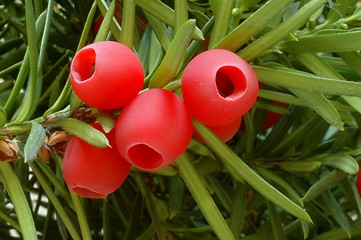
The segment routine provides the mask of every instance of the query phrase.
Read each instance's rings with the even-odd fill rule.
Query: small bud
[[[48,145],[44,143],[40,149],[37,154],[37,157],[44,162],[49,163],[51,155],[51,150],[48,146]]]
[[[55,131],[48,137],[44,140],[44,143],[41,148],[37,154],[37,157],[41,160],[47,163],[50,161],[51,156],[53,152],[64,153],[67,144],[71,137],[72,136],[68,133],[64,131]]]
[[[54,146],[58,144],[59,143],[66,142],[70,140],[71,136],[71,135],[64,131],[54,131],[56,132],[52,133],[49,139],[47,144],[50,146]]]

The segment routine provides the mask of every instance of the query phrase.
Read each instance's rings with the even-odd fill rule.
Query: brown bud
[[[247,192],[246,196],[247,194],[247,198],[249,201],[253,199],[254,197],[254,192],[251,190],[247,191]]]
[[[37,157],[44,162],[48,163],[50,161],[51,153],[51,149],[46,145],[48,144],[43,144],[39,151],[38,150]]]
[[[79,107],[71,116],[71,117],[87,123],[95,122],[94,121],[96,117],[96,113],[95,115],[91,108],[87,107]]]
[[[18,160],[19,156],[19,150],[18,143],[16,139],[0,139],[0,161],[7,162],[14,162]]]
[[[251,221],[253,222],[257,222],[258,220],[258,215],[259,215],[256,210],[252,210],[250,211],[248,216]]]
[[[70,140],[71,136],[71,135],[64,131],[54,131],[56,132],[52,133],[48,140],[47,145],[51,146],[55,146],[57,144],[62,142],[66,142]]]
[[[45,143],[53,152],[62,153],[65,151],[66,146],[68,142],[72,136],[68,133],[64,131],[55,131],[55,132],[51,134],[51,135],[45,142]]]

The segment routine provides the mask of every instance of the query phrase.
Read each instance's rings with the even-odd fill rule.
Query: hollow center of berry
[[[241,70],[236,67],[232,66],[226,66],[219,68],[216,74],[216,78],[215,80],[217,89],[219,94],[224,98],[233,98],[237,96],[239,94],[244,92],[247,87],[246,81],[244,76]]]
[[[219,94],[223,97],[227,97],[233,93],[234,91],[234,87],[233,83],[224,73],[220,72],[218,72],[216,76],[216,83]]]
[[[96,54],[94,50],[90,48],[86,49],[84,49],[79,52],[78,53],[76,58],[73,63],[73,68],[75,72],[73,72],[73,76],[75,77],[77,81],[84,81],[90,78],[94,74],[95,70],[95,64]]]
[[[163,158],[159,152],[145,144],[137,144],[133,146],[128,150],[128,156],[134,165],[142,169],[150,170],[158,168],[163,162]]]

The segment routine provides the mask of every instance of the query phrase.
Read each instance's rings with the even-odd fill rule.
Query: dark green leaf
[[[272,202],[268,201],[266,201],[268,210],[270,215],[270,221],[272,226],[273,234],[274,238],[278,240],[286,240],[286,237],[284,233],[281,220],[278,212],[275,206]]]
[[[282,208],[286,211],[292,214],[297,217],[311,222],[310,216],[300,207],[288,198],[267,182],[255,172],[221,141],[207,128],[199,123],[194,121],[194,125],[196,129],[200,134],[207,142],[209,146],[220,158],[228,169],[228,170],[232,170],[231,175],[232,173],[237,180],[237,174],[241,177],[265,197]]]
[[[33,216],[27,200],[19,180],[16,175],[12,166],[8,163],[0,163],[0,169],[1,179],[10,197],[11,202],[14,206],[17,217],[22,233],[22,238],[25,240],[34,240],[38,239]]]
[[[79,120],[68,118],[63,118],[56,121],[57,126],[61,128],[65,131],[76,136],[81,139],[88,143],[97,147],[104,148],[109,146],[109,142],[105,135],[101,132],[94,128],[88,124]]]
[[[214,201],[207,190],[201,178],[197,173],[192,164],[189,160],[187,155],[183,154],[175,163],[175,166],[178,168],[180,175],[197,203],[203,214],[203,215],[210,225],[218,237],[224,239],[234,239],[233,235],[228,226],[225,220]]]
[[[170,177],[169,184],[169,202],[170,218],[172,218],[177,215],[177,214],[181,209],[183,201],[184,189],[184,185],[182,179],[178,176],[172,176],[174,177]]]
[[[359,29],[349,31],[343,31],[335,30],[330,32],[328,31],[323,34],[317,34],[306,36],[300,37],[296,40],[289,40],[284,42],[277,47],[280,51],[291,52],[342,52],[355,51],[361,49],[361,41],[358,40],[361,38],[361,30]]]
[[[325,25],[335,22],[341,18],[343,18],[350,14],[352,14],[354,10],[354,7],[358,1],[359,0],[337,0],[330,6],[330,10],[327,15]],[[329,2],[330,4],[333,2]]]
[[[291,0],[277,1],[279,0],[270,0],[260,8],[257,11],[244,21],[221,41],[216,44],[215,48],[222,48],[227,49],[231,51],[235,51],[248,41],[260,31],[268,25],[270,20],[271,20],[281,12],[286,6],[292,2]],[[246,4],[252,1],[242,1],[243,4]]]
[[[305,202],[309,201],[313,199],[321,194],[327,190],[332,186],[334,185],[343,178],[347,176],[345,172],[336,170],[330,172],[324,176],[312,185],[302,199]]]
[[[290,89],[291,93],[292,92],[306,103],[312,109],[316,112],[322,117],[329,123],[337,127],[341,130],[343,129],[341,119],[339,114],[335,108],[332,104],[324,95],[314,92],[306,91],[295,89]]]
[[[327,0],[310,0],[301,8],[294,14],[284,22],[283,22],[278,26],[253,42],[245,48],[241,50],[238,54],[243,58],[248,61],[252,60],[259,56],[266,51],[272,48],[275,44],[284,39],[295,31],[309,20],[309,17],[321,7],[322,7]]]
[[[181,28],[177,31],[175,36],[160,65],[157,70],[152,77],[149,84],[150,88],[158,87],[162,87],[166,86],[169,82],[173,80],[177,73],[179,68],[183,62],[188,44],[195,27],[195,20],[189,20],[183,24]]]
[[[283,87],[286,87],[290,89],[300,89],[328,94],[336,95],[351,96],[356,96],[361,97],[361,83],[328,78],[324,77],[320,77],[315,75],[304,72],[292,70],[278,69],[255,66],[253,68],[257,75],[258,80],[266,84],[272,84]]]
[[[7,114],[3,107],[0,106],[0,127],[3,127],[7,122]]]
[[[339,204],[337,200],[330,190],[327,190],[326,192],[322,194],[323,200],[330,214],[337,222],[347,234],[351,239],[351,226],[349,220],[349,216],[344,211]]]
[[[357,162],[354,158],[349,155],[340,153],[341,154],[337,154],[320,158],[317,159],[322,162],[323,165],[333,167],[343,171],[348,174],[352,175],[356,175],[359,171],[359,166]]]

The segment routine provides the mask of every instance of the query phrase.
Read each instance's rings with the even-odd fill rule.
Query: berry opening
[[[216,74],[216,78],[215,80],[217,89],[219,94],[224,98],[234,98],[241,94],[246,90],[247,86],[247,84],[244,75],[241,70],[236,67],[232,66],[225,66],[220,68],[219,68]]]
[[[91,198],[104,198],[107,197],[102,194],[92,191],[89,189],[82,187],[72,187],[72,191],[76,193],[81,196]]]
[[[76,59],[74,59],[73,70],[74,70],[72,73],[75,80],[80,82],[83,81],[87,80],[92,77],[95,71],[95,64],[96,54],[93,48],[87,48],[78,52]]]
[[[129,158],[135,166],[144,169],[150,170],[158,168],[163,162],[163,158],[160,153],[155,150],[147,145],[145,144],[137,144],[128,149],[128,156]]]

